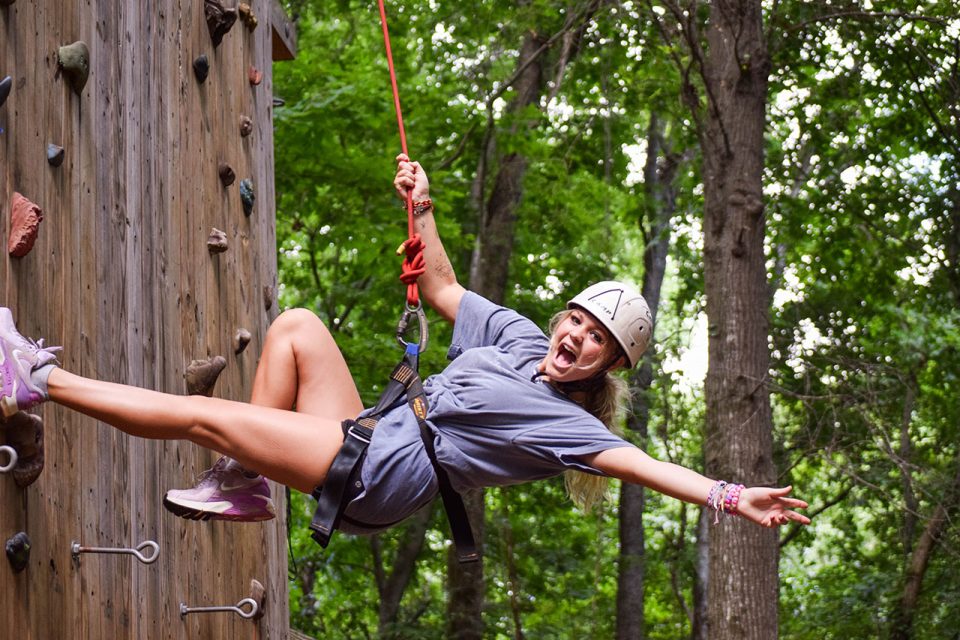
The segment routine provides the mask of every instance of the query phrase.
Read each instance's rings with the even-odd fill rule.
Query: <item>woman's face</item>
[[[586,379],[598,373],[607,362],[608,356],[616,346],[608,332],[590,313],[575,307],[557,325],[551,337],[549,350],[542,364],[541,372],[556,382],[569,382]]]

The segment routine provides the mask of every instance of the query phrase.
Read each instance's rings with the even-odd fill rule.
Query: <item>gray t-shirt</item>
[[[603,475],[583,462],[582,457],[609,449],[632,445],[609,431],[601,422],[550,385],[531,380],[549,347],[549,339],[533,322],[474,293],[466,291],[460,304],[448,357],[453,361],[444,371],[427,379],[424,386],[429,404],[428,425],[434,434],[437,457],[457,490],[494,486],[504,486],[552,477],[570,469]],[[384,414],[376,429],[362,469],[363,492],[348,505],[340,529],[349,533],[369,533],[374,529],[351,525],[350,519],[386,527],[412,514],[437,494],[437,480],[422,444],[416,419],[405,403]]]

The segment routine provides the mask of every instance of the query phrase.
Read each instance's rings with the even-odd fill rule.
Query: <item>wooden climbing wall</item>
[[[63,366],[80,374],[184,394],[184,370],[191,360],[222,354],[228,363],[213,392],[218,397],[247,400],[265,330],[276,313],[277,278],[273,180],[272,59],[293,56],[292,30],[276,0],[247,0],[260,23],[253,31],[239,20],[215,48],[205,17],[205,0],[3,0],[0,4],[0,79],[10,75],[14,87],[0,110],[0,223],[6,245],[14,191],[41,206],[44,216],[34,248],[26,257],[0,259],[0,304],[11,308],[22,332],[63,346]],[[16,574],[6,559],[0,560],[0,637],[21,639],[287,638],[288,624],[284,490],[271,485],[280,517],[263,524],[198,523],[173,517],[161,507],[164,490],[189,486],[218,455],[187,443],[135,439],[62,408],[46,405],[36,410],[45,420],[45,469],[35,483],[22,489],[7,475],[0,475],[0,540],[25,531],[32,542],[28,568]],[[192,606],[234,605],[250,595],[251,578],[266,586],[265,617],[254,622],[230,613],[180,615],[180,602]],[[58,47],[83,40],[90,49],[89,81],[78,96],[58,69]],[[126,555],[85,554],[73,560],[71,542],[98,547],[132,547],[146,539],[159,543],[159,560],[147,566]],[[229,251],[212,256],[205,243],[213,226],[226,232]],[[245,215],[238,186],[241,179],[251,179],[257,196],[251,215]],[[247,350],[236,356],[231,343],[237,328],[248,328],[253,338]],[[64,164],[55,168],[46,161],[49,142],[65,148]],[[209,58],[209,77],[201,85],[191,65],[202,54]],[[237,182],[224,188],[217,167],[225,161],[235,170]],[[251,65],[264,73],[261,85],[253,86],[247,78]],[[252,134],[240,137],[240,116],[252,118]]]

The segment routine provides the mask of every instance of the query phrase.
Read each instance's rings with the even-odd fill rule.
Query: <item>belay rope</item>
[[[328,473],[325,483],[312,493],[319,503],[310,526],[314,540],[325,548],[342,519],[352,524],[371,529],[385,528],[384,524],[371,525],[354,520],[343,514],[345,507],[363,488],[360,473],[367,448],[379,419],[404,396],[418,423],[422,442],[436,474],[440,494],[449,521],[457,555],[461,563],[477,561],[479,557],[463,500],[453,487],[446,472],[437,460],[432,434],[426,421],[428,407],[421,380],[418,374],[419,355],[425,350],[428,338],[427,322],[419,297],[417,279],[425,270],[424,245],[419,235],[415,233],[412,193],[411,188],[406,195],[408,237],[397,252],[405,252],[400,278],[407,286],[405,307],[397,326],[396,338],[404,350],[404,357],[391,374],[389,383],[370,414],[360,418],[343,422],[344,442]],[[402,151],[409,158],[383,0],[378,0]],[[407,342],[405,338],[410,322],[416,316],[419,334],[417,342]]]

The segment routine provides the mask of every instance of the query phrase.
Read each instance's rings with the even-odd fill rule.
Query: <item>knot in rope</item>
[[[413,307],[419,305],[419,297],[417,287],[417,280],[425,271],[425,260],[423,254],[425,246],[419,234],[414,234],[401,245],[397,253],[406,252],[401,268],[400,280],[407,285],[407,304]]]

